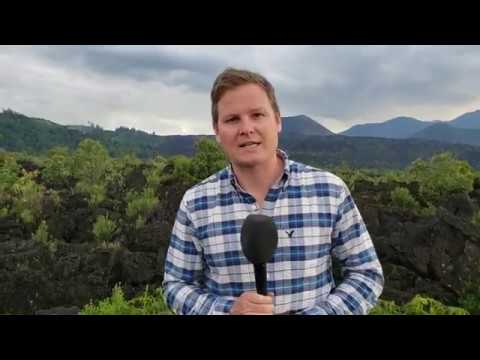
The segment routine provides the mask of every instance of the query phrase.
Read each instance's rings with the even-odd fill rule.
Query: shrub
[[[391,193],[392,206],[393,205],[403,210],[416,210],[420,207],[419,204],[413,197],[408,189],[403,187],[396,187]]]
[[[477,210],[472,217],[471,222],[475,225],[480,226],[480,210]]]
[[[418,295],[416,295],[412,300],[403,307],[407,315],[468,315],[468,312],[464,309],[456,307],[447,306],[443,304],[436,300]]]
[[[84,139],[79,145],[74,155],[73,165],[73,175],[78,181],[75,189],[80,192],[87,195],[89,204],[92,207],[97,206],[106,199],[106,187],[107,177],[112,168],[111,160],[105,147],[98,142],[90,139]]]
[[[73,159],[70,154],[70,151],[65,147],[56,147],[48,151],[47,158],[44,163],[44,167],[41,174],[43,179],[50,185],[54,187],[66,187],[68,184],[69,177],[72,176]]]
[[[154,291],[150,291],[147,286],[143,294],[130,300],[126,300],[124,294],[120,285],[115,285],[112,292],[112,296],[100,301],[96,305],[91,301],[80,312],[81,315],[166,315],[173,314],[168,308],[164,302],[161,289],[157,287]]]
[[[452,193],[459,192],[465,192],[470,193],[473,189],[473,185],[475,174],[473,170],[467,161],[462,161],[455,159],[453,155],[447,152],[434,156],[429,161],[419,160],[414,161],[407,169],[407,173],[411,181],[418,181],[420,185],[420,192],[423,198],[428,202],[437,203],[440,199],[445,197]]]
[[[98,243],[105,245],[112,240],[116,230],[116,225],[113,221],[108,218],[108,215],[104,216],[100,214],[97,218],[95,223],[93,227],[93,232]]]
[[[48,227],[45,221],[43,220],[40,224],[35,233],[32,235],[32,239],[42,244],[47,247],[50,251],[55,252],[56,250],[56,243],[54,239],[49,235],[48,231]]]
[[[419,295],[417,295],[409,301],[406,305],[400,306],[391,301],[379,300],[378,304],[368,313],[371,315],[469,315],[469,312],[465,309],[457,307],[447,306],[436,300]]]
[[[138,193],[134,191],[129,192],[127,195],[127,204],[126,215],[130,220],[135,221],[135,228],[138,229],[142,228],[144,225],[147,217],[157,205],[159,201],[154,192],[152,188],[146,187],[142,193]]]
[[[13,212],[26,224],[35,224],[40,216],[42,206],[42,201],[45,191],[44,187],[36,183],[34,180],[37,176],[37,172],[27,172],[23,169],[23,176],[16,181],[12,188],[14,194],[13,205]]]

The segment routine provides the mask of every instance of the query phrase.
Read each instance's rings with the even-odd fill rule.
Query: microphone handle
[[[254,264],[255,277],[256,287],[257,293],[261,295],[267,295],[267,282],[266,269],[266,265],[267,264],[264,263],[260,264]]]

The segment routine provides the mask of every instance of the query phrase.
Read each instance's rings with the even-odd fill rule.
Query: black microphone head
[[[247,259],[254,264],[260,264],[267,263],[271,258],[278,244],[278,235],[276,226],[271,217],[259,214],[250,214],[244,221],[241,231],[241,243],[242,249]]]

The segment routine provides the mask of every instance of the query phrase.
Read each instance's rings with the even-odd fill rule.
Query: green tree
[[[42,220],[36,231],[32,236],[33,240],[42,244],[48,248],[51,252],[55,252],[57,248],[56,245],[57,245],[55,240],[51,237],[48,231],[48,227],[45,220]]]
[[[20,166],[17,162],[15,157],[11,154],[4,152],[0,152],[0,197],[3,192],[8,192],[16,181],[19,175],[21,170]]]
[[[76,186],[76,190],[87,195],[90,206],[97,206],[106,198],[107,177],[112,168],[111,159],[105,147],[98,142],[90,139],[84,139],[79,145],[74,155],[74,161],[73,174],[78,181]]]
[[[55,147],[48,151],[47,158],[44,163],[44,167],[41,174],[42,177],[47,183],[49,185],[56,188],[66,187],[69,183],[69,179],[73,173],[73,159],[68,148],[64,147]]]
[[[225,167],[227,163],[225,156],[223,152],[216,142],[207,138],[204,138],[196,143],[196,152],[191,164],[191,175],[199,181],[204,179],[215,173]]]
[[[106,169],[106,183],[111,187],[117,191],[125,191],[126,184],[125,181],[126,177],[139,166],[142,164],[142,161],[137,158],[135,154],[131,153],[124,155],[120,158],[112,160],[110,169]]]
[[[106,246],[107,243],[111,242],[116,231],[117,227],[113,220],[109,219],[108,215],[99,215],[97,218],[95,223],[93,227],[93,232],[98,243],[102,245]]]
[[[20,167],[16,160],[15,156],[11,154],[4,152],[0,152],[0,218],[8,215],[9,214],[13,199],[13,193],[12,189],[17,180],[20,173]]]
[[[415,212],[420,209],[420,205],[413,197],[408,189],[403,187],[396,187],[391,193],[391,197],[392,205],[404,211],[411,211]]]
[[[145,224],[146,219],[157,205],[159,201],[155,194],[154,190],[152,188],[146,187],[142,193],[138,193],[135,191],[130,191],[127,195],[127,202],[126,215],[128,219],[135,222],[135,227],[137,230],[143,227]]]
[[[45,190],[43,186],[36,183],[35,179],[39,173],[35,172],[27,172],[23,169],[23,176],[18,179],[13,186],[14,199],[13,202],[13,211],[25,224],[35,224],[40,217],[42,208],[42,201],[44,196]]]
[[[147,182],[147,186],[153,189],[157,189],[161,183],[164,176],[164,170],[167,163],[166,159],[160,156],[156,156],[154,159],[149,162],[149,168],[145,169],[143,173],[145,177]]]
[[[470,165],[465,161],[457,160],[452,154],[447,152],[433,156],[428,162],[420,159],[415,161],[408,167],[407,172],[411,181],[418,181],[420,185],[420,192],[423,198],[427,201],[435,204],[441,199],[452,193],[459,192],[470,192],[473,190],[474,172]]]

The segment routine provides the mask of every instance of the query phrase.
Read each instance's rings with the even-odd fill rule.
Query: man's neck
[[[271,187],[280,177],[283,171],[284,164],[284,160],[276,154],[270,161],[259,166],[248,168],[240,167],[233,165],[233,169],[240,185],[247,192],[254,196],[260,206],[262,206],[265,197]]]

